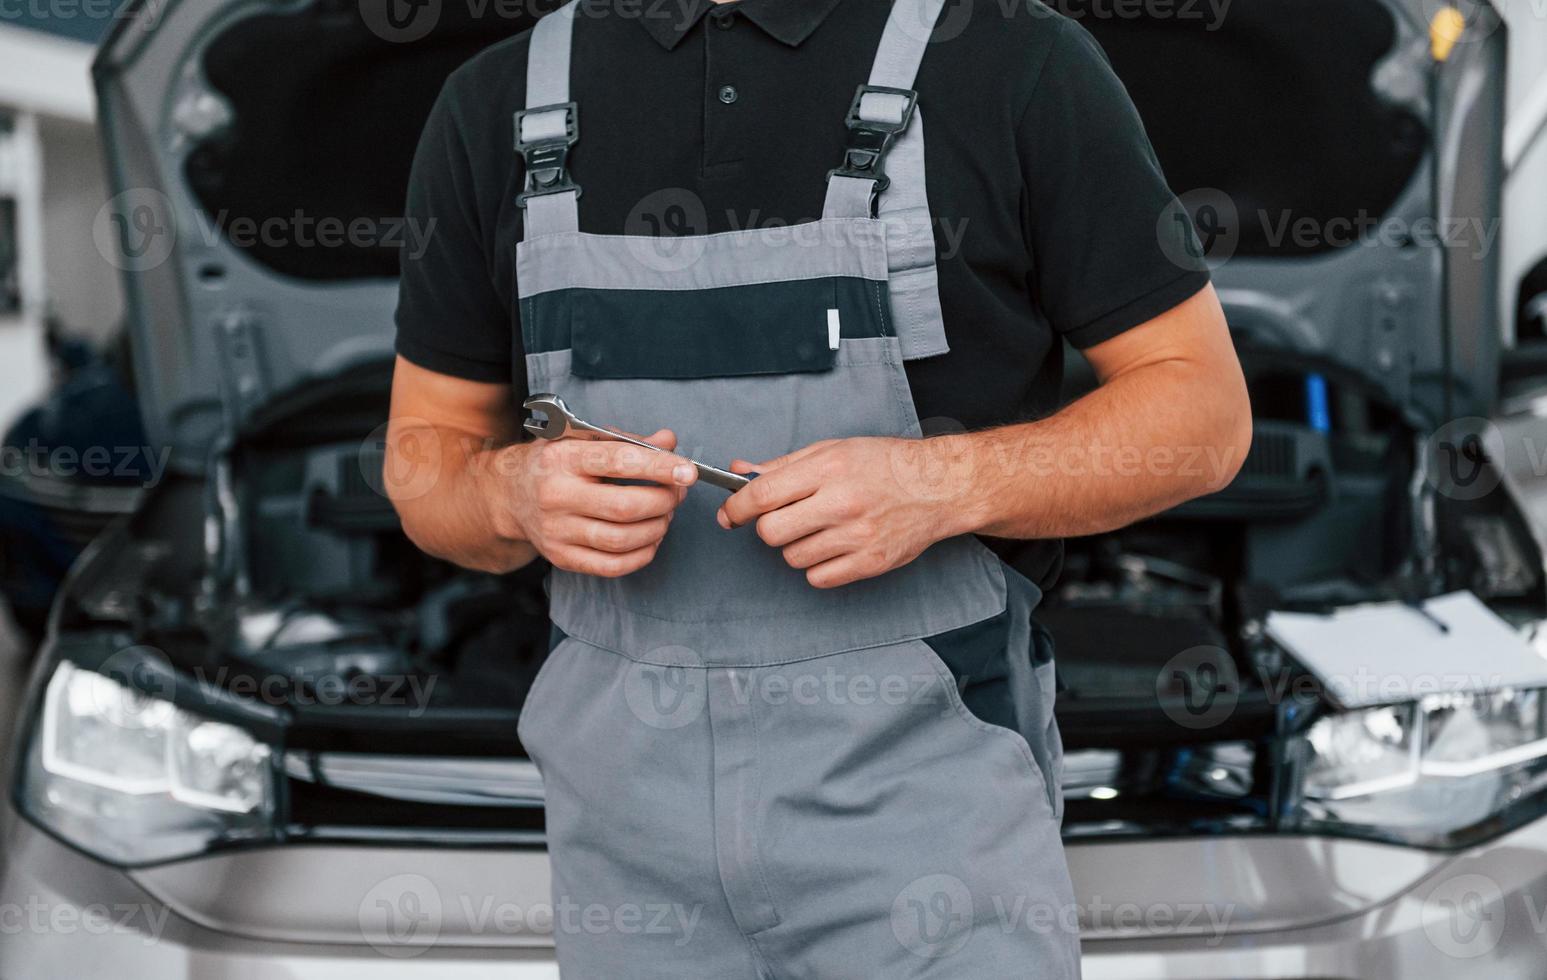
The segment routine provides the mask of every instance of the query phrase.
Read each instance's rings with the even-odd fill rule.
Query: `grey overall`
[[[518,734],[545,779],[558,960],[566,980],[757,980],[911,978],[1066,980],[1080,975],[1074,901],[1059,837],[1061,748],[1054,723],[1051,646],[1030,615],[1041,593],[970,536],[942,541],[900,570],[834,590],[815,590],[750,528],[722,531],[713,517],[725,491],[698,485],[688,491],[652,564],[622,579],[601,579],[555,570],[549,581],[557,642],[530,691]],[[583,416],[641,433],[673,427],[684,451],[711,462],[767,459],[827,438],[920,435],[903,362],[947,351],[924,178],[923,120],[911,87],[942,0],[896,0],[869,78],[849,110],[849,152],[829,178],[823,217],[803,224],[670,239],[580,233],[577,189],[564,164],[578,134],[578,107],[567,99],[575,2],[541,20],[531,39],[526,110],[517,114],[517,147],[527,162],[525,230],[516,265],[529,390],[558,392]]]

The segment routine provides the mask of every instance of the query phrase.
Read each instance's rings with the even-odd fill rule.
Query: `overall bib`
[[[895,572],[833,590],[815,590],[749,527],[726,532],[714,520],[726,492],[701,484],[689,489],[652,564],[618,580],[553,571],[549,587],[556,642],[521,711],[519,737],[544,777],[558,957],[565,980],[1075,979],[1079,973],[1074,901],[1059,837],[1061,748],[1053,721],[1051,645],[1030,618],[1041,593],[970,536],[943,541]],[[947,351],[924,180],[923,122],[911,86],[943,0],[896,0],[869,77],[849,109],[849,151],[829,177],[823,217],[807,224],[668,239],[579,233],[578,190],[564,164],[578,136],[578,107],[568,99],[574,1],[540,21],[530,42],[527,109],[517,114],[517,147],[527,162],[525,230],[516,268],[529,390],[557,392],[583,417],[636,432],[675,429],[683,452],[712,462],[770,458],[827,438],[921,435],[903,362]]]

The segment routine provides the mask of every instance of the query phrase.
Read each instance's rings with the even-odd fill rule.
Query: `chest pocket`
[[[686,379],[810,373],[833,370],[843,340],[892,336],[884,283],[857,278],[825,278],[688,290],[652,289],[570,289],[550,303],[551,332],[562,335],[546,338],[551,347],[570,346],[572,375],[595,379]]]

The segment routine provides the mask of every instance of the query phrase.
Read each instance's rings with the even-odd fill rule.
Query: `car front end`
[[[991,901],[977,928],[1049,928],[1050,916],[1081,923],[1087,978],[1404,980],[1451,975],[1536,978],[1547,949],[1547,654],[1547,485],[1540,463],[1547,388],[1518,377],[1503,391],[1497,254],[1424,242],[1420,230],[1447,216],[1497,221],[1505,29],[1488,6],[1469,9],[1465,39],[1438,56],[1419,0],[1244,4],[1220,21],[1102,16],[1096,6],[1065,9],[1097,34],[1136,98],[1168,173],[1200,227],[1254,397],[1256,443],[1239,476],[1223,491],[1122,531],[1069,543],[1063,579],[1036,614],[1058,640],[1066,843],[1077,907],[1033,911]],[[417,131],[445,74],[480,47],[526,28],[529,18],[451,6],[424,32],[390,16],[390,4],[185,0],[137,8],[105,44],[95,72],[124,227],[177,230],[122,254],[146,430],[171,452],[168,474],[77,561],[57,600],[17,724],[0,827],[0,976],[288,977],[554,978],[553,931],[651,929],[664,910],[573,908],[550,899],[540,778],[516,738],[516,720],[549,641],[539,567],[497,577],[457,569],[416,552],[380,491],[398,249],[413,230],[394,224]],[[1207,65],[1218,101],[1200,121],[1164,99],[1176,63]],[[1414,669],[1379,629],[1417,630],[1455,669]],[[1471,669],[1482,646],[1518,669]],[[1376,223],[1346,241],[1333,232],[1363,213]],[[367,222],[329,246],[315,230]],[[269,231],[263,221],[292,213],[308,220]],[[1314,234],[1276,236],[1307,216]]]

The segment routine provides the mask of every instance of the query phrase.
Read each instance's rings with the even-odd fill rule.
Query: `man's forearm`
[[[976,533],[1021,539],[1087,535],[1115,529],[1227,485],[1239,469],[1250,443],[1250,413],[1239,377],[1215,379],[1189,361],[1157,363],[1114,379],[1045,420],[928,440],[937,456],[934,465],[963,474],[961,493],[948,503],[950,533]]]
[[[385,482],[402,521],[405,533],[421,550],[464,567],[499,573],[519,568],[535,558],[538,551],[507,521],[499,519],[492,510],[489,482],[507,478],[528,446],[498,446],[454,430],[418,424],[394,426],[389,437]]]

